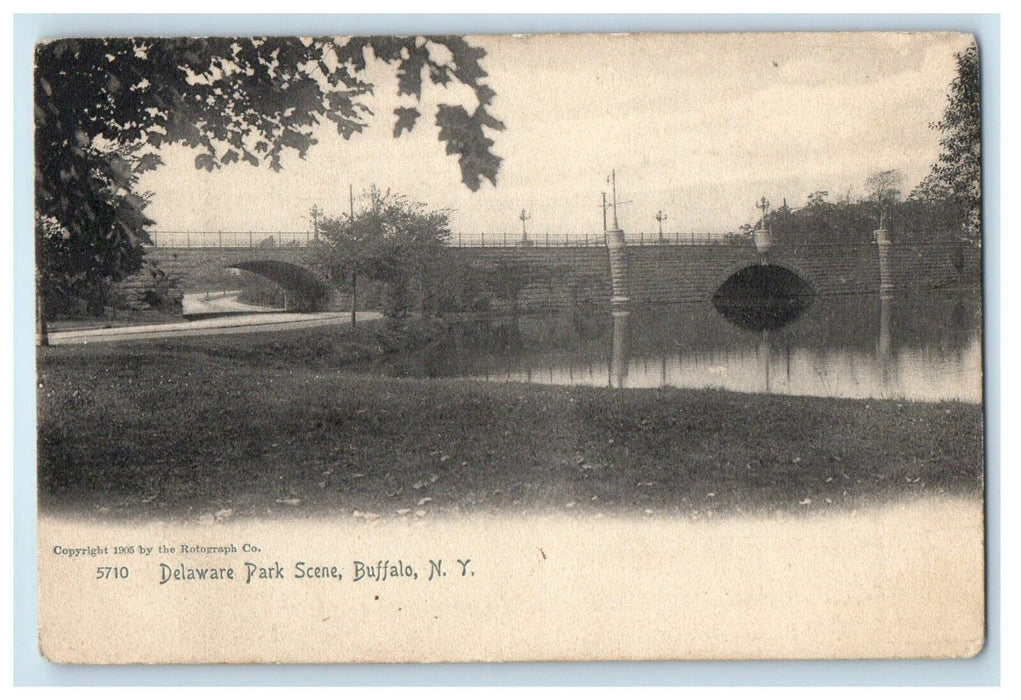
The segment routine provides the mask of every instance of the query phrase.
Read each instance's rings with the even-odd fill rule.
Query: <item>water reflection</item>
[[[747,330],[724,319],[711,304],[655,307],[599,316],[570,314],[460,324],[452,329],[445,341],[427,351],[395,363],[373,367],[371,371],[409,376],[460,376],[488,380],[629,388],[681,387],[722,389],[745,392],[842,397],[981,402],[981,303],[978,294],[957,293],[817,298],[796,321],[777,329]]]
[[[724,318],[737,326],[754,331],[775,330],[793,323],[803,313],[810,303],[810,297],[793,297],[788,299],[769,300],[751,303],[745,302],[735,302],[720,298],[714,300],[714,305]]]
[[[610,377],[609,381],[610,387],[625,388],[630,362],[630,350],[631,342],[629,333],[630,327],[630,311],[622,310],[617,310],[612,313],[613,324],[611,356],[609,373]]]

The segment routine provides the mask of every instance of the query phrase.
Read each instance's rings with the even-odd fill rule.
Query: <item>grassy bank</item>
[[[617,390],[444,380],[393,379],[361,375],[345,369],[368,359],[423,346],[439,329],[420,322],[398,331],[379,323],[346,328],[43,348],[39,360],[39,479],[41,508],[87,514],[197,518],[331,513],[410,518],[473,510],[543,510],[645,513],[675,512],[692,517],[758,509],[807,512],[856,506],[864,501],[942,493],[980,495],[982,487],[982,416],[980,406],[839,400],[680,390]]]

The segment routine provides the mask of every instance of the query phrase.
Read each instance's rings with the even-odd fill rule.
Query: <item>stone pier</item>
[[[624,233],[619,227],[606,232],[606,242],[609,253],[611,282],[611,302],[614,307],[622,307],[628,305],[630,298],[628,274],[628,253]]]
[[[772,248],[772,236],[771,229],[761,228],[754,231],[753,237],[756,250],[759,256],[760,264],[765,265],[769,263],[769,255]]]
[[[888,232],[884,227],[874,231],[874,234],[878,249],[880,276],[880,284],[879,288],[880,294],[891,294],[894,289],[890,259],[891,240]]]

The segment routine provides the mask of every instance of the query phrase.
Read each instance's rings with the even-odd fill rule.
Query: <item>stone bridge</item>
[[[700,303],[711,299],[724,282],[739,271],[763,262],[751,241],[698,244],[628,244],[626,249],[627,293],[633,306],[669,303]],[[464,262],[454,269],[488,268],[507,261],[539,271],[522,293],[521,308],[538,311],[587,306],[609,309],[612,293],[610,259],[606,247],[499,247],[451,249],[451,254]],[[791,271],[805,282],[815,295],[828,296],[879,293],[881,278],[878,246],[874,244],[817,246],[776,246],[764,261]],[[915,245],[891,246],[888,256],[888,270],[894,290],[936,289],[961,285],[981,285],[981,255],[978,249],[956,245]]]
[[[309,257],[311,250],[304,246],[292,245],[264,246],[212,247],[157,246],[146,249],[146,260],[154,263],[174,281],[177,289],[182,293],[206,292],[233,289],[239,286],[238,271],[253,273],[274,283],[284,291],[285,307],[298,309],[323,308],[330,306],[336,296],[335,291],[312,272]],[[126,281],[124,286],[129,290],[145,283],[144,277],[140,275]]]
[[[610,260],[606,245],[456,246],[447,249],[453,274],[469,278],[502,266],[527,277],[517,301],[520,311],[537,312],[571,308],[608,308],[611,296]],[[313,274],[309,258],[313,249],[300,245],[262,246],[244,247],[151,247],[146,254],[186,293],[236,288],[238,269],[257,274],[283,287],[289,304],[295,308],[342,308],[347,300]],[[634,305],[708,301],[728,278],[743,269],[763,262],[752,242],[664,243],[627,243],[626,252],[629,297]],[[794,272],[819,296],[873,293],[880,291],[880,268],[878,246],[873,243],[796,246],[777,245],[769,254],[768,262]],[[889,249],[888,273],[894,289],[927,289],[981,283],[981,251],[956,244],[893,245]],[[125,286],[141,284],[138,279],[129,281]]]

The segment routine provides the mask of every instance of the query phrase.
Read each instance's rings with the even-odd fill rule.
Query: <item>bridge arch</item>
[[[330,287],[306,268],[291,262],[279,260],[260,260],[256,259],[224,264],[224,269],[239,269],[259,275],[279,285],[285,291],[285,310],[311,311],[321,310],[327,306],[331,293]]]
[[[809,272],[797,264],[785,259],[778,260],[772,259],[764,261],[754,257],[730,264],[714,277],[707,292],[710,299],[716,298],[724,285],[729,281],[744,272],[764,268],[767,275],[773,274],[780,275],[787,273],[799,279],[804,285],[805,289],[801,293],[813,297],[819,294],[818,285]]]
[[[747,330],[760,331],[779,329],[797,320],[812,303],[816,296],[815,289],[809,281],[786,266],[765,262],[742,266],[725,279],[714,291],[712,301],[717,311],[733,324]]]

